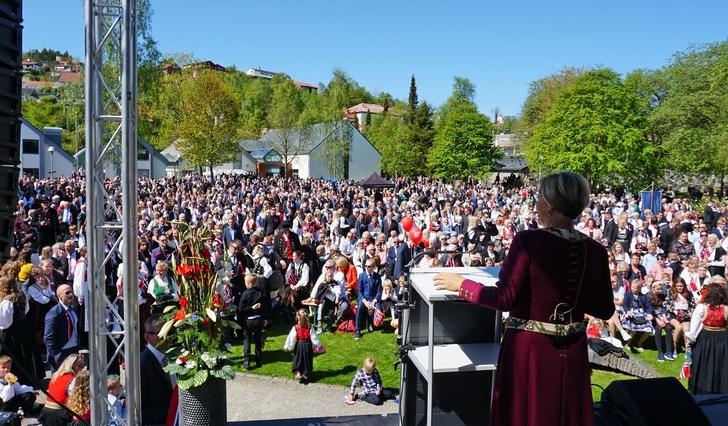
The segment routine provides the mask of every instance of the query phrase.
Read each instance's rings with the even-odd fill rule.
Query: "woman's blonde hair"
[[[58,368],[58,369],[52,376],[50,382],[52,382],[59,377],[67,373],[75,373],[73,367],[76,362],[79,358],[79,354],[72,354],[67,356]]]
[[[83,415],[89,409],[91,400],[90,393],[90,374],[88,370],[83,370],[76,375],[73,390],[68,401],[68,407],[78,415]]]
[[[345,268],[349,266],[349,262],[348,261],[345,257],[341,256],[340,256],[335,259],[336,266],[338,267]]]

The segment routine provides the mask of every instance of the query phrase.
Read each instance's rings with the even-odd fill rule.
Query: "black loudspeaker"
[[[7,257],[10,245],[12,232],[12,221],[16,206],[18,182],[18,170],[17,166],[20,162],[20,123],[19,119],[21,115],[22,45],[22,0],[0,0],[0,258]]]
[[[710,426],[711,424],[693,398],[675,377],[614,381],[603,391],[599,415],[604,424],[626,426],[671,425]]]

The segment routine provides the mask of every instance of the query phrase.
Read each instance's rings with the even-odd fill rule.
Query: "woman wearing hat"
[[[537,202],[538,219],[544,229],[523,231],[515,236],[508,255],[503,263],[497,286],[485,286],[453,273],[441,273],[434,277],[436,289],[457,291],[462,299],[492,309],[510,312],[499,355],[490,424],[531,425],[592,425],[594,421],[584,317],[585,313],[607,321],[612,316],[614,309],[606,250],[602,245],[574,229],[573,223],[587,205],[590,191],[588,182],[579,174],[563,172],[545,177],[541,182]]]

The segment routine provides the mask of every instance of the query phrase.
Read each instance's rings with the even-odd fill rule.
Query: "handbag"
[[[384,314],[380,309],[376,308],[374,308],[374,310],[372,322],[373,327],[377,328],[381,327],[384,321]]]
[[[648,323],[648,321],[646,317],[644,316],[636,316],[634,317],[633,318],[633,323],[636,325],[644,325]]]

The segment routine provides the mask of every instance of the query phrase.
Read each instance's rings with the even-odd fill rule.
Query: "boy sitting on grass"
[[[347,403],[353,404],[358,398],[374,405],[382,405],[385,400],[392,397],[391,392],[383,389],[380,375],[376,367],[376,360],[370,356],[364,359],[362,367],[357,372],[353,380],[350,388],[350,392],[347,396]],[[359,383],[362,387],[362,392],[356,393],[356,387]]]

